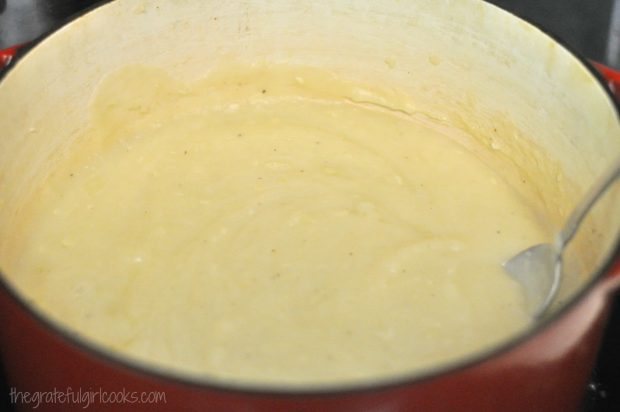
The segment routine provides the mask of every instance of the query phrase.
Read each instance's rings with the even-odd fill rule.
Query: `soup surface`
[[[410,98],[394,90],[359,84],[316,69],[284,66],[233,66],[190,85],[177,81],[158,69],[131,66],[111,75],[100,86],[91,106],[91,124],[28,205],[28,217],[10,273],[18,288],[42,310],[77,333],[109,349],[152,364],[217,379],[267,383],[299,384],[340,382],[421,371],[474,354],[511,337],[530,323],[520,287],[503,272],[501,263],[526,246],[547,240],[546,229],[528,202],[458,131],[415,112]]]

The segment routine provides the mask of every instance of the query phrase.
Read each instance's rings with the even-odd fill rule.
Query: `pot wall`
[[[6,131],[0,143],[1,197],[4,207],[0,209],[0,268],[10,273],[11,244],[20,227],[11,227],[23,201],[44,178],[54,161],[70,144],[87,122],[88,106],[97,85],[106,74],[127,64],[143,64],[166,68],[175,76],[189,81],[202,76],[223,61],[253,62],[265,61],[318,66],[363,82],[380,82],[415,97],[417,106],[409,108],[412,112],[455,125],[487,146],[502,165],[505,173],[525,182],[516,189],[535,194],[544,208],[542,212],[557,227],[571,207],[574,200],[620,151],[620,129],[614,109],[603,89],[584,65],[540,31],[495,7],[477,0],[467,0],[364,3],[350,0],[218,2],[190,1],[116,0],[62,28],[26,56],[0,84],[0,101],[7,109],[0,112],[0,130]],[[610,196],[593,225],[602,227],[595,239],[584,239],[585,244],[596,242],[598,254],[591,257],[582,273],[569,274],[561,293],[565,299],[594,271],[609,252],[620,231],[620,214]]]

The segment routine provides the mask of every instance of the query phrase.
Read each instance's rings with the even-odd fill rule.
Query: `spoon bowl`
[[[535,245],[524,250],[505,262],[503,266],[505,271],[512,277],[521,284],[525,294],[527,309],[534,318],[540,318],[545,314],[554,301],[560,288],[563,272],[563,254],[566,247],[576,234],[584,219],[596,203],[620,176],[620,159],[616,159],[614,163],[595,183],[581,200],[571,214],[562,230],[556,237],[555,245],[548,243]]]

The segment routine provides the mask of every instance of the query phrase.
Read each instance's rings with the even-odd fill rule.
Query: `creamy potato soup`
[[[8,276],[35,306],[82,337],[119,354],[165,368],[215,379],[275,384],[319,384],[377,378],[419,372],[470,356],[510,338],[531,324],[520,286],[504,273],[501,263],[524,247],[550,239],[548,229],[499,167],[492,167],[460,131],[415,112],[412,97],[378,85],[369,86],[313,68],[241,64],[215,72],[193,85],[180,82],[158,69],[131,66],[108,76],[93,96],[90,125],[31,200]]]

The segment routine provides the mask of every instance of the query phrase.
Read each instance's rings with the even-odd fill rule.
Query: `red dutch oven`
[[[45,38],[9,66],[0,83],[0,263],[11,240],[7,222],[19,209],[19,199],[44,171],[54,153],[66,146],[86,122],[88,102],[102,76],[124,65],[136,63],[163,67],[188,80],[198,78],[221,61],[270,61],[312,65],[363,78],[369,72],[425,101],[424,111],[441,119],[473,118],[477,134],[498,127],[495,119],[501,118],[556,159],[565,174],[580,192],[620,153],[620,128],[617,109],[606,84],[592,67],[533,26],[489,4],[477,0],[445,1],[428,0],[367,2],[353,1],[198,1],[115,0],[92,9]],[[485,353],[417,375],[345,386],[290,389],[266,386],[243,386],[196,379],[138,364],[84,340],[31,307],[4,275],[0,276],[0,351],[10,385],[20,392],[72,391],[83,400],[79,403],[47,398],[35,410],[56,411],[85,410],[87,391],[95,392],[87,410],[178,411],[516,411],[574,411],[578,408],[597,353],[613,293],[620,287],[620,266],[617,262],[620,218],[618,203],[608,196],[595,263],[588,269],[582,284],[567,293],[564,307],[520,336]],[[152,403],[138,397],[141,393],[164,392],[165,398]],[[121,394],[116,401],[102,402],[98,391]],[[0,53],[0,64],[8,64],[15,49]],[[17,402],[17,410],[35,409],[35,403]],[[612,83],[619,78],[612,70],[600,67]]]

